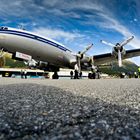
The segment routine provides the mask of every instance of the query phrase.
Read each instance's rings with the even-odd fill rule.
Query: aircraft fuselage
[[[61,67],[70,67],[67,65],[70,65],[70,61],[76,61],[75,57],[72,54],[71,50],[68,49],[64,46],[52,40],[45,37],[40,36],[36,34],[31,33],[23,30],[20,30],[11,28],[7,28],[5,29],[0,29],[0,48],[3,48],[9,52],[13,53],[18,52],[24,53],[32,56],[33,59],[41,61],[48,62]]]

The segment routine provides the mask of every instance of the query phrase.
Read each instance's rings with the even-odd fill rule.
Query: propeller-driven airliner
[[[121,43],[118,43],[115,45],[112,44],[102,40],[101,42],[107,45],[109,45],[113,47],[112,53],[108,53],[91,56],[87,56],[86,53],[93,45],[93,44],[90,45],[82,51],[79,51],[77,54],[72,52],[70,49],[63,45],[53,40],[25,30],[7,27],[0,27],[0,51],[1,49],[0,57],[4,56],[4,52],[7,52],[12,53],[12,58],[15,59],[19,59],[25,61],[27,65],[50,71],[59,71],[59,68],[65,68],[76,69],[80,72],[82,70],[90,70],[92,67],[117,60],[118,60],[119,67],[120,66],[122,66],[122,60],[125,59],[133,57],[140,56],[140,48],[138,49],[125,50],[124,45],[125,45],[131,41],[134,37],[133,35]]]

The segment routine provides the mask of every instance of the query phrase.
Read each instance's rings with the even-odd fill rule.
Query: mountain
[[[123,60],[123,66],[121,67],[118,66],[118,62],[111,63],[113,64],[111,67],[110,63],[105,64],[100,66],[99,69],[102,73],[105,73],[111,75],[119,75],[121,72],[130,73],[130,72],[133,73],[138,71],[138,66],[134,63],[130,61],[126,60]],[[23,61],[20,61],[11,59],[11,55],[7,53],[4,58],[0,58],[0,67],[16,68],[26,68],[26,66]]]
[[[111,75],[118,75],[122,72],[129,73],[133,73],[138,71],[138,66],[134,63],[128,60],[123,60],[123,66],[121,67],[118,66],[118,62],[114,62],[111,67],[110,63],[108,63],[99,67],[99,70],[103,73],[105,73]]]

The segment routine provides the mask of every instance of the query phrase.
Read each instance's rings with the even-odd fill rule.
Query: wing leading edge
[[[111,62],[115,60],[117,60],[117,58],[113,55],[111,53],[107,53],[105,54],[97,55],[93,56],[94,64],[95,65],[100,65],[106,63]],[[127,50],[125,55],[122,56],[123,59],[126,59],[134,57],[140,56],[140,49],[134,49],[132,50]]]

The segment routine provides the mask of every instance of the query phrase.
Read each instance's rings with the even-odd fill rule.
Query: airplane
[[[118,60],[119,67],[120,66],[122,66],[122,59],[125,59],[133,57],[140,56],[140,49],[125,50],[123,46],[130,42],[134,37],[135,36],[132,36],[121,43],[117,43],[116,45],[102,41],[101,42],[108,45],[113,46],[113,49],[111,53],[108,53],[91,56],[87,56],[85,53],[94,45],[92,44],[90,45],[82,51],[80,51],[76,54],[74,53],[69,49],[65,46],[49,38],[44,37],[34,33],[24,30],[15,28],[7,27],[0,27],[0,47],[1,51],[0,56],[1,58],[4,54],[4,52],[8,52],[12,54],[12,58],[15,59],[20,60],[18,59],[25,61],[28,66],[33,67],[31,66],[41,69],[55,72],[59,71],[59,68],[68,68],[77,70],[80,73],[81,70],[89,70],[95,66],[110,62],[117,60]]]

